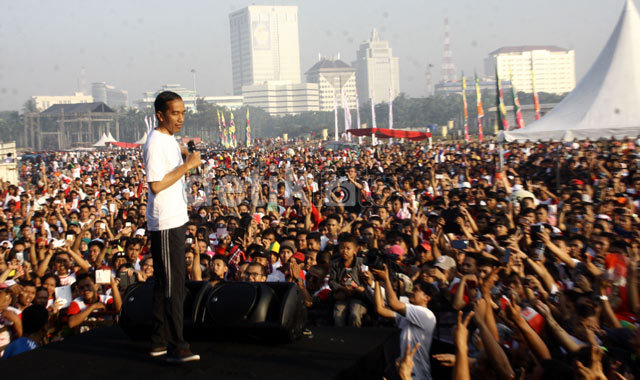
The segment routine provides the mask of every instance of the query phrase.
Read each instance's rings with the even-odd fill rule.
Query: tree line
[[[460,120],[462,112],[461,94],[443,95],[433,95],[428,97],[412,98],[402,92],[393,102],[394,129],[423,129],[430,125],[446,125],[449,120]],[[328,129],[329,135],[333,136],[334,122],[334,112],[304,112],[296,115],[272,116],[260,108],[249,107],[251,134],[252,138],[268,138],[280,136],[286,132],[290,138],[312,135],[320,136],[323,129]],[[181,136],[198,136],[208,143],[217,143],[221,140],[218,125],[218,111],[223,113],[228,128],[230,121],[230,113],[234,114],[238,143],[244,143],[247,106],[233,110],[204,102],[199,98],[196,104],[197,112],[188,111]],[[120,129],[120,141],[136,142],[146,131],[145,117],[153,116],[153,109],[141,110],[130,108],[122,108],[117,110]],[[8,137],[2,140],[16,140],[19,147],[24,145],[21,143],[24,132],[24,113],[35,110],[33,102],[28,100],[21,111],[0,111],[0,134]],[[389,107],[386,102],[375,105],[377,128],[387,128],[389,124]],[[470,134],[476,133],[476,97],[474,92],[467,95]],[[485,115],[490,108],[495,106],[495,92],[486,90],[481,93]],[[368,101],[360,106],[361,123],[371,128],[371,106]],[[565,95],[539,93],[540,103],[558,103]],[[534,103],[531,94],[519,92],[518,96],[522,105]],[[344,128],[343,110],[339,109],[338,119],[341,132]],[[513,101],[510,91],[505,91],[505,105],[512,105]],[[43,130],[56,130],[55,122],[43,126]],[[352,125],[356,127],[356,111],[351,109]]]

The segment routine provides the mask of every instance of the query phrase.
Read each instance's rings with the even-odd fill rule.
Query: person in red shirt
[[[77,274],[76,281],[80,296],[72,301],[67,311],[68,321],[68,327],[74,328],[80,325],[88,319],[94,312],[103,311],[111,311],[115,313],[119,312],[122,305],[121,297],[115,279],[111,276],[111,282],[112,296],[98,294],[99,285],[94,282],[93,276],[87,273]]]

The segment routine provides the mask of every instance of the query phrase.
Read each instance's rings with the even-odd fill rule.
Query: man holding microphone
[[[185,225],[188,221],[187,200],[184,175],[190,170],[198,167],[201,163],[200,152],[189,153],[185,148],[179,145],[174,136],[182,128],[186,111],[182,98],[174,92],[164,91],[157,96],[154,104],[158,125],[148,136],[143,152],[147,179],[149,187],[147,211],[147,227],[151,234],[151,249],[153,260],[155,281],[153,295],[153,327],[150,355],[154,357],[167,355],[167,362],[180,363],[200,360],[199,355],[193,354],[183,336],[183,307],[185,292],[185,239],[186,229]]]

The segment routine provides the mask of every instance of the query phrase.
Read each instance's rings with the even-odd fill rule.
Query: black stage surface
[[[192,350],[201,356],[201,361],[172,366],[161,359],[152,359],[147,354],[148,342],[130,340],[117,326],[95,330],[6,360],[0,360],[0,371],[4,378],[45,379],[82,378],[91,380],[104,379],[116,380],[135,379],[171,380],[206,379],[302,379],[306,380],[321,379],[381,379],[386,365],[384,346],[394,342],[399,330],[388,328],[351,328],[317,327],[311,329],[313,334],[291,344],[274,345],[225,341],[191,341]]]

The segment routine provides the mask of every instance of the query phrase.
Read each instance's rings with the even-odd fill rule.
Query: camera
[[[341,183],[337,180],[327,186],[327,190],[326,196],[327,200],[326,205],[331,206],[338,206],[340,205],[348,207],[351,206],[356,206],[357,200],[357,190],[354,185],[350,182],[345,182],[347,181]],[[336,198],[340,200],[340,203],[336,201]]]
[[[371,249],[365,255],[363,263],[369,267],[375,269],[380,270],[384,270],[384,265],[386,265],[388,269],[390,274],[390,278],[395,278],[395,273],[399,271],[399,266],[397,263],[398,256],[394,254],[390,254],[382,252],[378,249]]]

